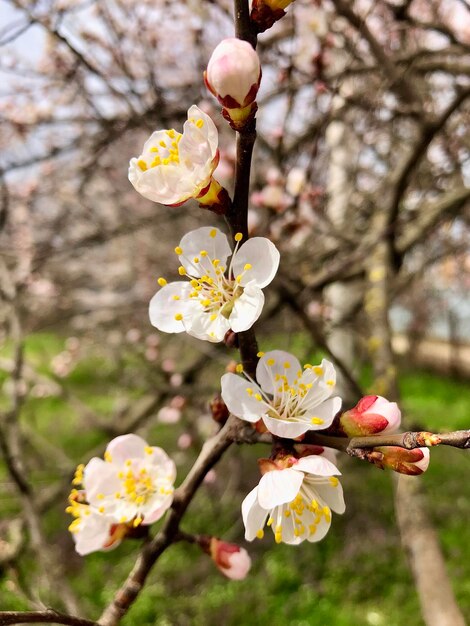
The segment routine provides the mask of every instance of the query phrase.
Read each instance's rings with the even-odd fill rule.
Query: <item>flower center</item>
[[[129,501],[136,504],[145,504],[148,500],[156,491],[154,484],[154,482],[148,473],[147,469],[143,468],[137,474],[130,470],[126,473],[122,479],[123,488],[125,496],[124,497]]]
[[[180,164],[179,148],[178,145],[183,135],[172,129],[169,130],[165,131],[167,138],[160,140],[159,144],[150,148],[150,152],[154,154],[153,159],[150,161],[150,155],[148,159],[140,158],[137,163],[141,170],[145,172],[150,168],[172,164]]]

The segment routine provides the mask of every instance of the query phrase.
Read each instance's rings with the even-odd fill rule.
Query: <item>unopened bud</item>
[[[238,334],[234,332],[234,331],[230,329],[226,333],[224,337],[224,342],[227,347],[232,348],[238,348]]]
[[[213,399],[210,404],[210,408],[213,419],[218,423],[222,425],[226,422],[229,416],[229,411],[221,396],[217,394]]]
[[[413,475],[419,475],[426,471],[429,465],[430,455],[428,448],[417,448],[409,450],[398,446],[383,446],[374,448],[370,460],[378,466],[382,468],[386,467],[402,474]]]
[[[219,570],[228,578],[234,580],[242,580],[246,577],[251,567],[251,559],[247,551],[235,544],[225,542],[214,537],[210,539],[209,554]]]
[[[261,67],[257,53],[249,43],[237,38],[226,38],[215,49],[209,61],[204,77],[207,86],[213,95],[217,98],[224,108],[223,113],[235,130],[240,130],[253,118],[257,107],[255,101],[261,78]]]
[[[394,432],[400,426],[401,418],[401,414],[400,410],[395,402],[391,402],[380,396],[364,396],[354,408],[342,414],[340,418],[340,425],[345,434],[349,437],[367,436],[379,433],[386,433]]]

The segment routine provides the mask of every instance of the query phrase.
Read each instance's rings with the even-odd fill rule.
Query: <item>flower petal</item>
[[[255,539],[259,530],[263,529],[268,513],[269,512],[261,507],[258,502],[258,485],[246,496],[242,504],[242,516],[245,527],[245,538],[247,541],[251,541]]]
[[[342,485],[338,482],[334,487],[330,482],[319,483],[315,482],[312,486],[313,488],[329,507],[333,511],[338,514],[343,514],[345,510],[345,504]]]
[[[151,324],[158,329],[164,332],[171,333],[179,333],[184,331],[185,327],[183,321],[175,319],[175,315],[181,314],[184,319],[188,314],[192,315],[198,304],[190,300],[189,295],[192,289],[190,284],[186,282],[176,281],[166,285],[157,292],[150,301],[149,308],[149,315]]]
[[[270,471],[263,475],[258,486],[258,502],[262,508],[269,510],[281,504],[287,503],[292,501],[298,493],[304,477],[302,473],[293,469],[287,469]]]
[[[129,459],[142,459],[146,457],[146,453],[145,451],[148,446],[147,442],[139,436],[134,434],[126,434],[114,438],[108,445],[105,452],[110,455],[111,462],[119,464],[123,463]]]
[[[211,314],[199,311],[198,311],[183,321],[186,332],[191,335],[199,339],[214,342],[218,342],[223,341],[226,333],[230,328],[230,323],[225,317],[219,314],[215,319],[211,319]]]
[[[301,368],[299,361],[295,356],[287,352],[279,350],[276,350],[265,353],[258,363],[256,371],[256,379],[264,391],[273,395],[279,383],[274,380],[276,375],[285,375],[290,386],[296,378]]]
[[[227,259],[231,254],[231,249],[226,236],[219,229],[212,227],[202,227],[186,233],[181,240],[179,246],[183,251],[179,258],[181,265],[185,268],[187,272],[193,276],[198,277],[208,273],[209,269],[204,262],[204,258],[199,253],[206,250],[209,260],[219,259],[221,265],[226,266]],[[193,262],[195,258],[199,259],[198,263]]]
[[[233,271],[235,276],[243,274],[240,283],[243,287],[252,280],[257,287],[262,288],[269,284],[273,279],[277,271],[279,264],[280,254],[276,247],[269,239],[262,237],[255,237],[246,241],[237,252],[233,261]],[[246,264],[251,265],[251,268],[245,271],[244,270]]]
[[[310,422],[309,427],[310,430],[321,430],[329,427],[333,421],[335,416],[341,408],[342,401],[340,397],[335,397],[327,400],[318,405],[313,408],[310,408],[307,414]],[[322,420],[322,424],[315,424],[310,421],[315,418]]]
[[[188,160],[192,165],[210,164],[214,159],[216,155],[218,144],[218,131],[212,119],[200,109],[196,105],[192,105],[188,111],[188,120],[184,123],[183,135],[179,143],[179,151],[181,162]]]
[[[230,326],[234,332],[242,332],[252,327],[261,314],[265,300],[263,292],[257,287],[251,284],[246,286],[242,295],[235,300],[234,306],[229,318]]]
[[[122,485],[118,477],[116,467],[113,463],[108,463],[96,457],[91,459],[84,469],[84,475],[83,484],[85,489],[88,502],[93,505],[99,507],[101,504],[101,498],[98,498],[99,493],[105,496],[116,493]]]
[[[300,436],[309,430],[310,426],[308,422],[296,422],[269,417],[268,415],[263,415],[262,419],[268,430],[272,434],[278,437],[294,439]]]
[[[262,416],[265,411],[265,407],[253,395],[260,393],[260,389],[256,386],[240,376],[230,373],[225,373],[221,379],[221,395],[224,402],[231,413],[240,418],[253,423],[258,421]],[[247,392],[247,389],[251,389],[253,394],[249,395]]]
[[[296,470],[317,476],[323,476],[327,477],[332,476],[341,475],[341,473],[335,465],[322,455],[312,455],[301,458],[295,466]]]

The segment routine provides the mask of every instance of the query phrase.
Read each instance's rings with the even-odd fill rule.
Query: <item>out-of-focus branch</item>
[[[51,609],[43,611],[31,611],[27,612],[13,611],[0,611],[0,626],[6,626],[18,624],[33,624],[46,623],[59,624],[67,626],[97,626],[96,622],[78,617],[57,612]]]

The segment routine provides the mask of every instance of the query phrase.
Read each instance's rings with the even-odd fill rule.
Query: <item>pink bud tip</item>
[[[211,557],[218,568],[226,577],[235,580],[242,580],[246,577],[251,567],[251,559],[247,551],[235,544],[227,543],[212,536],[210,544],[210,553]]]

